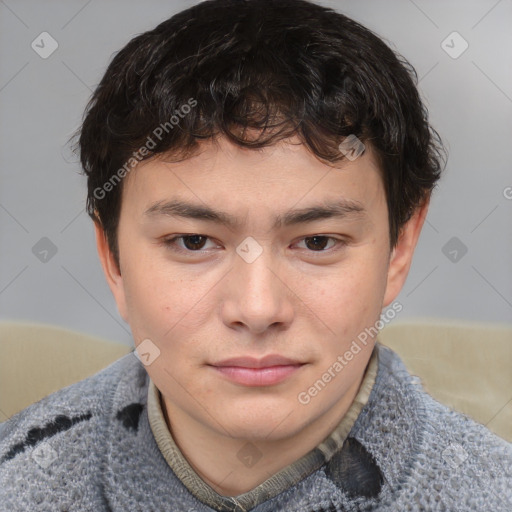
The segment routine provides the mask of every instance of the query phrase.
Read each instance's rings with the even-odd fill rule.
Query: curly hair
[[[194,154],[202,140],[225,136],[238,145],[249,148],[262,148],[295,135],[320,160],[331,164],[345,158],[339,146],[347,136],[355,136],[374,150],[384,179],[391,246],[396,245],[401,229],[418,206],[429,197],[440,175],[444,163],[445,151],[439,134],[429,125],[428,112],[418,93],[416,72],[406,59],[394,51],[376,34],[343,14],[305,0],[208,0],[182,11],[150,30],[133,38],[115,55],[86,107],[82,124],[77,133],[81,164],[88,183],[87,212],[102,228],[119,268],[117,232],[121,208],[122,178],[137,162],[163,154],[182,160]]]

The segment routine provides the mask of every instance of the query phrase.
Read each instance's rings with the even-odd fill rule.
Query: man
[[[129,42],[114,58],[89,103],[79,137],[81,160],[88,182],[88,211],[94,221],[99,257],[121,315],[131,327],[136,350],[97,374],[49,396],[5,422],[0,431],[0,494],[5,510],[327,511],[356,510],[511,510],[511,446],[474,421],[439,404],[414,383],[398,356],[375,340],[382,311],[401,307],[395,300],[406,279],[432,191],[441,173],[443,149],[417,93],[413,69],[370,31],[335,11],[301,0],[210,0],[189,8]],[[30,454],[42,445],[56,450],[57,458],[45,468],[36,465]],[[451,465],[448,452],[465,462]]]

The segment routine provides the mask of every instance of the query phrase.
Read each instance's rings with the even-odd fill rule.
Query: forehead
[[[139,215],[153,218],[158,215],[175,214],[195,216],[214,217],[207,205],[215,204],[229,211],[229,206],[245,206],[248,213],[255,207],[260,207],[264,210],[284,213],[279,215],[273,215],[273,227],[294,223],[301,216],[316,215],[304,208],[309,204],[321,204],[332,213],[361,213],[384,192],[382,176],[371,149],[368,145],[365,153],[353,161],[345,160],[332,164],[321,161],[296,140],[288,139],[272,146],[256,149],[243,148],[224,139],[217,141],[204,141],[197,152],[189,158],[178,161],[163,155],[141,163],[125,178],[126,182],[123,187],[123,205],[137,210]],[[238,223],[237,212],[231,215],[228,211],[223,215],[217,207],[218,214],[214,220],[233,228]],[[295,214],[285,212],[296,206]]]

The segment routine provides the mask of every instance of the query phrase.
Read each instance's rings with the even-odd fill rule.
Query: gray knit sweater
[[[378,367],[374,385],[366,403],[340,449],[276,496],[263,496],[251,512],[418,511],[473,511],[512,512],[512,445],[493,434],[483,426],[435,401],[407,371],[401,359],[392,351],[377,342]],[[130,353],[96,374],[48,396],[27,408],[0,425],[0,511],[90,512],[175,511],[191,512],[224,511],[238,512],[246,510],[227,496],[222,505],[213,509],[196,498],[176,475],[160,451],[150,426],[147,410],[149,376],[138,359]]]

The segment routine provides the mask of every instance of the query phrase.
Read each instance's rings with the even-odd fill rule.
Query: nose
[[[226,277],[227,283],[222,310],[223,321],[231,328],[245,328],[254,334],[260,334],[270,329],[285,329],[291,324],[294,315],[293,298],[294,294],[290,289],[283,271],[283,266],[278,264],[270,251],[266,250],[255,260],[249,263],[240,257],[235,258],[234,266]]]

